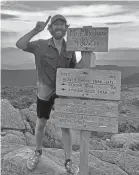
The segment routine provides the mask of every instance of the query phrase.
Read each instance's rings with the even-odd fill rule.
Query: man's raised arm
[[[16,45],[18,48],[23,50],[27,48],[29,41],[36,35],[40,32],[44,30],[49,21],[51,17],[50,15],[47,20],[45,21],[47,22],[37,22],[36,26],[35,27],[35,28],[25,35],[19,39],[16,43]]]

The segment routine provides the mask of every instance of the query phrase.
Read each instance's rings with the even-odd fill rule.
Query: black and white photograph
[[[31,1],[9,0],[0,0],[1,10],[1,138],[1,174],[4,175],[139,175],[139,1],[43,1],[36,0]]]

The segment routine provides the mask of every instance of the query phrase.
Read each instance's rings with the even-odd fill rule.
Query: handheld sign
[[[119,100],[120,98],[121,77],[121,72],[117,71],[105,70],[82,69],[68,69],[60,68],[57,70],[56,89],[56,94],[59,95],[64,96],[79,97],[95,99],[114,100]]]
[[[87,28],[69,28],[67,31],[67,50],[72,51],[85,51],[102,52],[108,52],[108,28],[106,27],[97,28],[89,27]]]

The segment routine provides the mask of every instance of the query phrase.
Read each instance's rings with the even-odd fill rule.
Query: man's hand
[[[36,26],[35,26],[34,30],[39,33],[40,32],[44,30],[48,23],[51,17],[50,15],[47,20],[45,21],[47,22],[40,22],[42,21],[37,22]]]

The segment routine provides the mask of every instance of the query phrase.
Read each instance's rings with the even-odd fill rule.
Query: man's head
[[[69,26],[68,24],[67,26],[67,22],[65,17],[61,15],[57,14],[59,15],[56,15],[51,18],[51,22],[49,26],[48,25],[48,29],[51,34],[55,39],[59,40],[63,38],[64,37]]]

